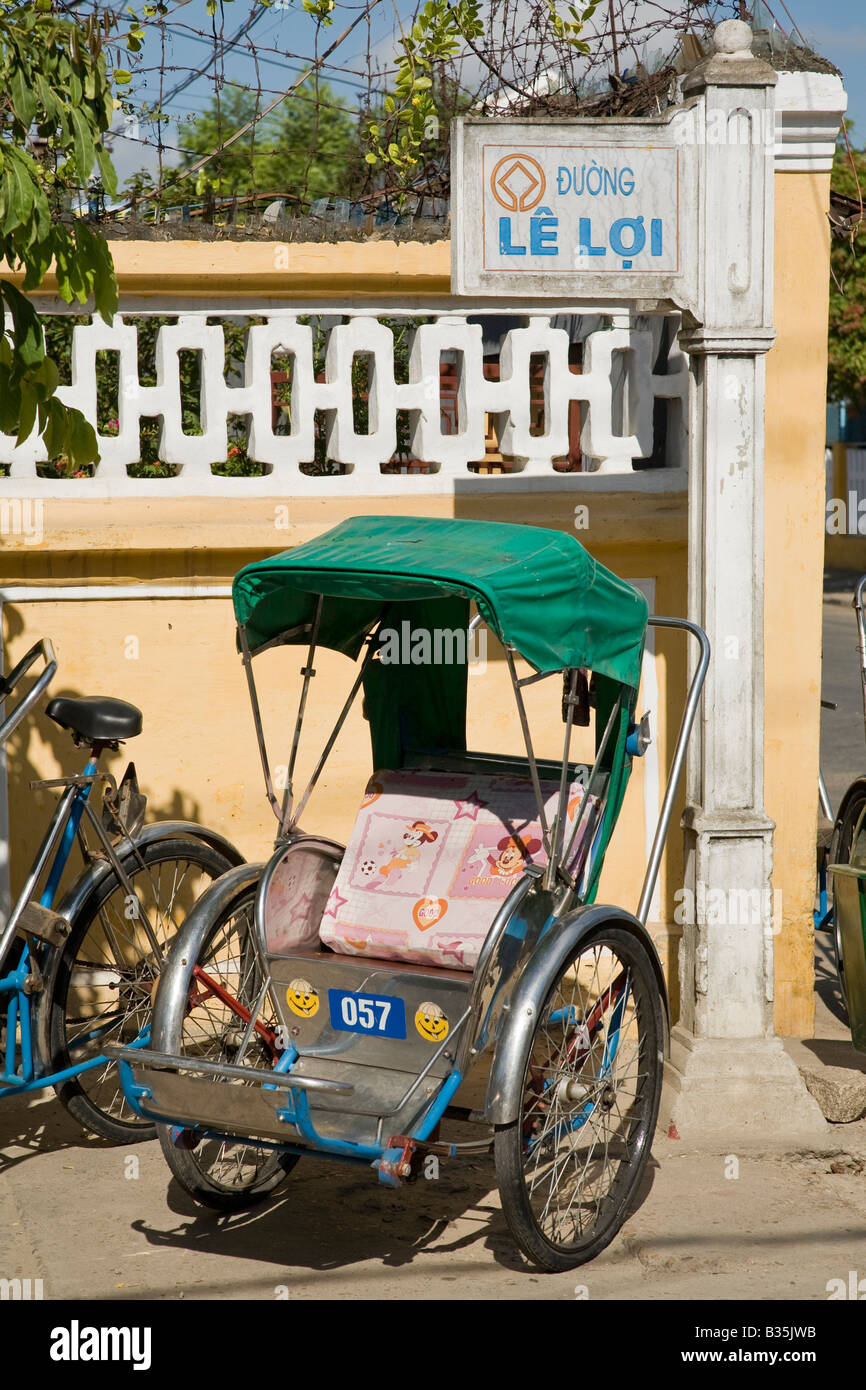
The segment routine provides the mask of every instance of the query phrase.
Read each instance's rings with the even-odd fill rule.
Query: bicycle
[[[846,969],[843,921],[838,909],[834,879],[861,862],[866,831],[866,775],[858,775],[847,788],[834,814],[822,772],[819,767],[819,807],[825,822],[818,832],[817,889],[817,906],[813,914],[814,930],[830,932],[832,936],[841,1000],[854,1032],[866,1028],[866,1020],[852,1018]],[[864,730],[866,730],[866,616],[863,611],[866,594],[866,574],[858,581],[852,602],[857,625],[859,662],[864,715]],[[853,923],[853,938],[849,944],[857,961],[863,958],[859,921]],[[837,709],[836,702],[821,699],[822,709]]]
[[[5,1023],[0,1015],[1,1099],[54,1087],[59,1099],[84,1129],[121,1144],[155,1137],[155,1127],[134,1113],[125,1101],[114,1064],[102,1050],[107,1039],[143,1047],[149,1042],[151,996],[169,946],[190,908],[208,885],[244,859],[223,835],[192,822],[172,820],[144,825],[146,798],[140,793],[132,761],[120,782],[99,766],[101,756],[142,731],[142,715],[135,705],[108,697],[53,698],[44,713],[89,751],[81,774],[30,782],[30,788],[60,791],[59,802],[0,937],[0,1000],[5,1000]],[[0,700],[4,705],[41,654],[45,665],[34,685],[0,724],[2,747],[49,686],[58,665],[48,638],[34,644],[6,679],[0,676]],[[60,882],[76,841],[86,866],[61,898]],[[104,786],[101,817],[91,803],[98,783]],[[97,846],[87,844],[83,823],[95,831]]]

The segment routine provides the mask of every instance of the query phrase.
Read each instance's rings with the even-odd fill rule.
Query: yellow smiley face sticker
[[[288,1004],[293,1013],[302,1018],[311,1018],[318,1012],[320,1002],[317,990],[307,981],[301,978],[296,978],[289,985],[286,996]]]
[[[432,1002],[423,1002],[415,1013],[415,1024],[417,1032],[424,1038],[432,1042],[442,1042],[448,1035],[450,1024],[440,1006]]]

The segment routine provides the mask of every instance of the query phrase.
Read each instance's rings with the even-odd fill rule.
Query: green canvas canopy
[[[360,517],[350,518],[315,540],[243,568],[235,578],[233,592],[236,616],[252,652],[287,633],[286,641],[306,642],[320,594],[323,598],[318,643],[356,657],[366,636],[382,616],[383,605],[396,604],[395,617],[413,619],[410,605],[451,598],[472,601],[500,640],[512,646],[540,673],[581,666],[637,689],[648,609],[643,594],[596,562],[574,537],[564,532],[516,524],[418,517]]]
[[[596,562],[571,534],[529,526],[439,518],[361,517],[349,519],[313,541],[244,568],[235,578],[233,592],[236,616],[251,654],[273,643],[307,644],[316,625],[316,643],[356,658],[368,634],[381,624],[380,635],[408,627],[415,638],[428,640],[427,652],[435,652],[434,637],[467,631],[471,600],[494,633],[542,674],[578,667],[592,670],[596,683],[596,747],[621,694],[613,734],[601,760],[608,791],[585,899],[591,902],[631,769],[626,742],[636,700],[648,612],[644,595]],[[400,768],[412,754],[458,754],[466,750],[467,658],[465,641],[456,660],[401,655],[399,661],[369,660],[363,673],[364,709],[369,721],[373,769]]]

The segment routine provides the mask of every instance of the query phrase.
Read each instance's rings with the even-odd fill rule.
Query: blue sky
[[[268,9],[255,0],[234,0],[223,5],[223,44],[253,15],[257,16],[249,35],[258,50],[259,74],[245,42],[226,49],[219,60],[227,91],[232,83],[253,87],[260,81],[263,107],[295,81],[316,53],[316,24],[302,9],[300,0],[276,0]],[[208,64],[214,52],[212,23],[220,24],[219,14],[213,22],[206,12],[206,0],[168,0],[162,98],[166,109],[176,116],[176,122],[164,128],[165,162],[174,164],[183,145],[185,123],[213,102],[214,90],[214,66]],[[366,86],[368,29],[363,21],[334,54],[333,64],[321,67],[322,78],[352,106],[359,88]],[[157,105],[160,99],[161,34],[157,24],[146,25],[144,50],[134,61],[123,50],[119,61],[134,72],[130,91],[136,107]],[[137,139],[115,138],[112,153],[121,183],[128,174],[141,167],[155,168],[152,127],[140,123]],[[372,52],[382,57],[393,52],[394,0],[381,0],[371,15],[370,38]],[[337,0],[333,24],[319,29],[319,53],[323,52],[364,7],[355,0]],[[165,98],[194,68],[207,70],[174,99]],[[134,134],[136,126],[119,117],[114,128]],[[401,11],[411,13],[411,0],[399,0]]]
[[[221,23],[225,41],[255,14],[250,36],[259,49],[259,74],[264,104],[292,83],[316,50],[316,25],[301,9],[301,0],[278,0],[269,8],[262,8],[258,0],[234,0],[224,4]],[[784,0],[805,38],[841,69],[849,96],[849,118],[855,122],[857,143],[866,145],[866,0]],[[206,12],[206,0],[167,0],[169,8],[164,61],[163,98],[194,69],[206,66],[213,53],[212,21]],[[322,69],[323,77],[351,104],[366,82],[368,37],[366,23],[361,23],[334,55],[334,64]],[[177,120],[164,129],[165,162],[172,165],[178,158],[177,149],[184,146],[185,124],[212,101],[214,89],[213,66],[166,105]],[[134,69],[134,102],[155,105],[159,99],[160,32],[156,26],[148,26],[146,45],[136,65],[123,56],[122,63]],[[371,17],[369,39],[371,52],[382,64],[393,52],[397,10],[405,17],[412,13],[413,0],[380,0]],[[121,182],[138,167],[155,167],[152,128],[138,124],[138,139],[117,138],[112,153]],[[255,85],[257,76],[249,50],[240,45],[227,49],[221,60],[225,84]],[[358,0],[337,0],[334,25],[319,30],[320,53],[362,9]],[[787,28],[782,0],[767,0],[772,11]],[[135,136],[136,126],[118,119],[116,128]]]
[[[848,119],[855,122],[858,145],[866,145],[866,0],[785,0],[801,31],[819,53],[833,61],[842,73],[849,98]],[[782,6],[774,5],[777,10]]]

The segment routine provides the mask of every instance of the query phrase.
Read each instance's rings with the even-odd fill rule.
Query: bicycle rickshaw
[[[301,1156],[316,1155],[371,1165],[394,1186],[416,1175],[426,1155],[494,1154],[503,1207],[518,1246],[543,1269],[567,1269],[595,1256],[620,1229],[647,1163],[659,1104],[668,1011],[662,970],[645,922],[710,649],[702,630],[680,619],[648,618],[645,596],[595,562],[572,536],[529,526],[436,519],[356,518],[297,548],[244,568],[233,583],[239,648],[247,676],[269,800],[279,823],[275,852],[266,862],[232,869],[206,891],[183,926],[158,985],[150,1049],[114,1047],[130,1103],[155,1122],[172,1172],[191,1195],[210,1207],[231,1211],[274,1190]],[[635,757],[648,743],[648,721],[635,715],[647,622],[689,630],[701,643],[637,913],[594,902],[602,865]],[[485,623],[502,645],[526,750],[521,758],[466,749],[467,662],[435,658],[437,634],[465,635],[469,624]],[[299,829],[313,789],[359,690],[370,727],[373,772],[347,845]],[[281,644],[307,646],[284,797],[276,798],[251,663],[260,652]],[[292,779],[318,651],[325,646],[358,663],[351,689],[304,791],[296,796]],[[564,728],[561,761],[536,757],[524,695],[528,685],[556,676]],[[484,1105],[474,1109],[454,1103],[463,1079],[484,1056],[491,1064]],[[595,752],[592,765],[572,761],[573,734],[582,725]],[[394,655],[393,638],[408,625],[416,660]],[[441,1123],[481,1126],[465,1141],[442,1137]]]

